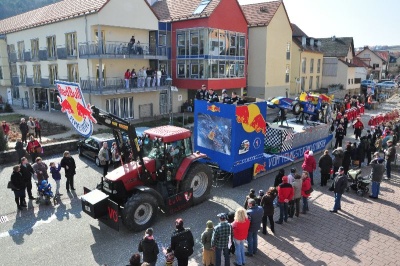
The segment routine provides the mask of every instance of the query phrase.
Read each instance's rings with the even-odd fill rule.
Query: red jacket
[[[291,184],[287,183],[283,183],[279,185],[277,191],[278,189],[278,202],[280,203],[284,203],[286,199],[290,201],[291,200],[292,200],[294,196],[294,192],[293,187]]]
[[[26,149],[27,152],[30,153],[38,152],[39,151],[35,148],[41,147],[40,143],[36,140],[32,141],[34,142],[30,141],[28,143]]]
[[[314,157],[308,154],[309,152],[309,150],[306,150],[304,154],[304,161],[302,165],[302,169],[305,171],[309,172],[313,172],[316,168],[316,161]]]
[[[363,123],[359,120],[355,122],[354,127],[356,129],[363,129],[364,128]]]
[[[250,220],[246,218],[247,219],[243,222],[239,222],[235,221],[232,223],[233,233],[233,237],[238,240],[243,240],[247,239],[249,229],[250,225]]]
[[[131,73],[128,71],[126,71],[124,75],[125,80],[126,79],[130,79],[131,77]]]
[[[303,180],[301,191],[302,198],[303,197],[309,198],[310,194],[306,194],[305,191],[309,190],[311,187],[311,181],[310,177],[307,177],[307,178]]]
[[[4,125],[2,125],[2,129],[3,129],[5,135],[8,135],[10,130],[10,127],[6,124]]]

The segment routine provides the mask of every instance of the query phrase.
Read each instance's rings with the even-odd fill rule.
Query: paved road
[[[276,225],[276,236],[259,234],[259,245],[261,252],[247,261],[247,265],[398,265],[397,253],[400,233],[398,224],[400,200],[400,179],[398,167],[394,171],[394,180],[382,182],[380,200],[372,200],[367,197],[361,197],[352,192],[345,194],[342,207],[343,211],[338,214],[332,214],[327,211],[333,206],[333,195],[325,188],[318,187],[319,173],[315,175],[315,190],[310,201],[310,213],[291,220],[283,225]],[[142,233],[130,233],[123,228],[117,233],[81,212],[79,197],[82,193],[82,189],[78,189],[74,195],[64,195],[59,206],[45,206],[30,202],[28,210],[17,213],[12,192],[6,189],[6,184],[11,173],[11,165],[0,168],[0,216],[4,216],[0,225],[0,265],[126,265],[131,253],[135,252]],[[210,200],[178,215],[184,219],[185,225],[191,228],[196,239],[195,252],[190,261],[190,265],[201,265],[201,247],[199,237],[208,219],[217,222],[216,214],[235,209],[242,204],[245,196],[250,188],[265,189],[272,185],[275,173],[271,173],[248,184],[232,189],[229,181],[217,188],[213,188]],[[74,155],[78,167],[76,188],[85,186],[92,187],[100,180],[100,170],[89,160]],[[160,246],[167,245],[177,215],[168,217],[160,214],[157,222],[154,226],[156,240]],[[45,162],[61,160],[61,155],[51,158],[45,158]],[[370,170],[365,167],[362,173],[367,174]],[[300,171],[300,163],[295,166]],[[159,260],[162,266],[162,255]],[[66,191],[62,185],[62,193]]]

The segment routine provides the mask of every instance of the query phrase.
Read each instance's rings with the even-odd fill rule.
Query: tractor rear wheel
[[[206,199],[210,192],[212,184],[212,173],[211,169],[206,164],[195,163],[191,165],[189,170],[181,183],[181,191],[186,191],[193,187],[193,201],[195,205],[200,203]]]
[[[122,215],[122,219],[125,226],[131,231],[142,231],[149,227],[153,224],[156,219],[158,212],[158,207],[157,201],[152,195],[145,193],[138,193],[131,196],[126,203],[123,210]]]

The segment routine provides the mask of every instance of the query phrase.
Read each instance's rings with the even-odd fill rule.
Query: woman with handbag
[[[13,168],[13,172],[11,176],[11,180],[9,183],[8,187],[12,187],[11,188],[14,193],[15,197],[15,201],[17,205],[18,210],[22,210],[22,207],[26,207],[28,206],[24,203],[25,195],[25,183],[21,173],[20,172],[20,166],[16,164]]]

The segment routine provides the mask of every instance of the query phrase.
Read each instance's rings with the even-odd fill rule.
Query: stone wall
[[[73,152],[77,150],[77,146],[78,140],[67,140],[69,141],[65,141],[54,143],[44,144],[43,147],[44,154],[39,155],[44,158],[42,159],[47,159],[45,158],[52,155],[61,154],[67,150]],[[11,164],[17,164],[18,162],[17,154],[15,150],[9,150],[4,152],[0,152],[0,165]],[[29,160],[31,163],[31,159],[28,153],[26,156]]]

